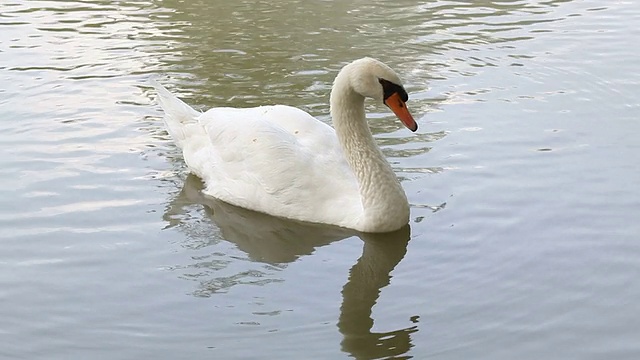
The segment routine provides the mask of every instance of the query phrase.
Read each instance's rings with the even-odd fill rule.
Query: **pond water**
[[[0,359],[133,359],[137,358],[288,359],[390,358],[485,359],[634,359],[640,356],[640,147],[640,70],[640,2],[630,1],[388,1],[100,1],[41,1],[9,0],[0,3],[0,179]],[[242,107],[279,103],[297,106],[328,123],[328,95],[334,75],[347,61],[370,55],[391,65],[403,77],[420,130],[414,134],[403,128],[383,106],[367,104],[372,130],[402,182],[412,206],[410,227],[395,233],[373,236],[327,227],[294,223],[243,210],[201,196],[201,181],[188,173],[182,157],[162,127],[161,113],[147,79],[154,77],[200,111],[217,105]]]

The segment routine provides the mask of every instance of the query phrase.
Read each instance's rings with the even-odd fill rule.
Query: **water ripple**
[[[638,312],[639,287],[634,286],[638,201],[637,142],[640,74],[637,70],[640,9],[636,3],[556,0],[510,1],[247,1],[11,1],[0,5],[0,141],[2,176],[0,191],[0,292],[3,344],[0,358],[89,358],[108,353],[111,358],[194,357],[256,356],[287,358],[367,358],[393,356],[471,358],[481,353],[493,359],[528,358],[586,358],[605,353],[617,358],[638,353],[638,331],[625,320]],[[405,238],[383,244],[361,240],[337,230],[327,238],[315,238],[329,230],[285,225],[269,232],[279,221],[214,205],[210,208],[181,196],[186,164],[164,130],[147,79],[154,74],[195,108],[283,103],[298,106],[329,123],[328,94],[335,74],[344,63],[361,56],[374,56],[392,65],[404,79],[421,130],[410,135],[381,104],[366,103],[372,129],[412,202],[411,244]],[[214,221],[226,216],[238,220],[236,226],[220,227]],[[418,332],[418,319],[429,325],[429,332]]]

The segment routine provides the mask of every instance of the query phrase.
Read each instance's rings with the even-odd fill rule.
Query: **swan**
[[[197,112],[155,81],[150,80],[157,92],[157,99],[164,111],[164,121],[168,132],[182,153],[189,170],[205,182],[204,194],[237,206],[285,218],[309,222],[335,225],[363,232],[390,232],[400,229],[409,222],[409,206],[406,195],[390,165],[377,145],[366,121],[364,105],[365,98],[372,98],[387,105],[410,131],[417,131],[417,124],[406,106],[408,96],[397,74],[385,64],[372,58],[362,58],[349,63],[340,70],[333,84],[330,96],[330,112],[334,128],[316,119],[302,110],[284,105],[275,105],[250,108],[216,107],[203,113]]]

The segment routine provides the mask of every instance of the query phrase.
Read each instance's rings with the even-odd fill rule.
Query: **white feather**
[[[375,143],[364,118],[364,95],[381,98],[381,89],[361,89],[363,79],[380,88],[379,83],[365,77],[383,76],[399,82],[396,75],[385,65],[373,59],[361,59],[345,67],[336,80],[332,94],[331,110],[334,124],[341,134],[336,134],[336,130],[299,109],[282,105],[247,108],[214,108],[200,114],[155,82],[151,82],[158,92],[158,99],[165,112],[164,118],[168,131],[178,146],[182,148],[184,159],[191,171],[205,181],[205,193],[228,203],[277,216],[311,222],[331,224],[369,232],[379,232],[397,230],[408,222],[409,211],[406,196],[393,172]]]

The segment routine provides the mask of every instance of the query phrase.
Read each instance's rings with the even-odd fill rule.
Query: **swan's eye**
[[[404,88],[397,84],[387,80],[383,79],[378,79],[383,88],[383,95],[384,93],[383,99],[386,100],[393,94],[397,93],[404,102],[408,101],[408,95]]]

